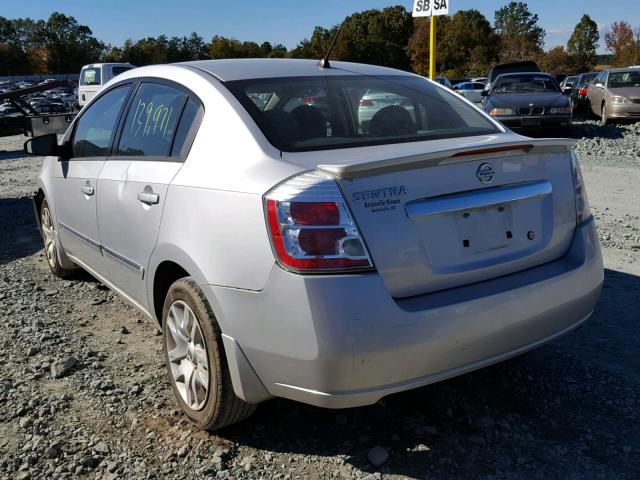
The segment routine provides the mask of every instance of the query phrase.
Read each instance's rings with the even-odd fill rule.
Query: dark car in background
[[[511,129],[541,128],[568,128],[571,122],[572,114],[569,100],[561,91],[554,77],[550,74],[533,72],[502,74],[496,78],[491,89],[483,94],[486,98],[484,105],[485,112]]]
[[[570,102],[573,113],[580,112],[586,112],[587,100],[587,92],[589,83],[599,74],[596,72],[581,73],[573,86],[570,96]]]
[[[568,95],[571,93],[578,77],[576,76],[578,75],[573,75],[569,76],[566,76],[560,83],[560,87],[563,94]]]
[[[518,61],[516,62],[509,62],[495,65],[490,69],[488,73],[485,87],[485,91],[489,91],[498,76],[508,73],[531,72],[541,72],[541,70],[537,63],[533,61]]]

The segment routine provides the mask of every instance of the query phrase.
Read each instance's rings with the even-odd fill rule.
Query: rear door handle
[[[94,188],[90,186],[82,186],[81,189],[82,193],[89,196],[94,195]]]
[[[148,204],[158,204],[159,202],[159,195],[154,193],[145,192],[141,192],[137,194],[137,196],[138,200],[143,203]]]

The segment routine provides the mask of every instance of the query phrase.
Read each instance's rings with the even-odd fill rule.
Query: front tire
[[[73,274],[76,270],[65,268],[60,264],[58,238],[52,215],[47,200],[43,199],[40,209],[40,221],[44,247],[45,256],[50,269],[53,274],[60,278],[67,278]]]
[[[607,124],[611,124],[610,120],[607,116],[606,105],[604,102],[602,105],[601,112],[601,116],[600,123],[602,126],[606,126]]]
[[[168,376],[177,401],[182,410],[192,423],[201,429],[214,430],[236,423],[248,417],[254,412],[256,407],[243,401],[235,395],[224,351],[220,329],[212,310],[202,291],[191,277],[185,277],[172,284],[165,299],[162,318],[163,324],[163,347]]]

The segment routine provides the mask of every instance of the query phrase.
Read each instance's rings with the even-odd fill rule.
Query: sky
[[[316,25],[331,27],[353,12],[401,4],[410,11],[414,5],[412,0],[192,0],[20,0],[3,0],[0,15],[9,18],[27,17],[44,20],[55,10],[74,17],[81,23],[89,26],[98,39],[119,46],[128,38],[135,40],[149,36],[183,36],[195,31],[208,41],[216,34],[241,40],[266,41],[292,48],[301,40],[309,37]],[[528,0],[529,10],[539,15],[541,25],[547,32],[545,47],[564,46],[580,17],[586,12],[597,22],[601,32],[600,53],[605,53],[603,35],[613,21],[624,19],[635,28],[640,28],[640,0]],[[510,2],[506,0],[449,0],[450,13],[471,8],[479,9],[493,24],[494,11]]]

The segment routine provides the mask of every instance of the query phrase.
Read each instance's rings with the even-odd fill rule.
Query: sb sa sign
[[[441,15],[448,15],[448,0],[414,0],[413,17],[425,17]]]

